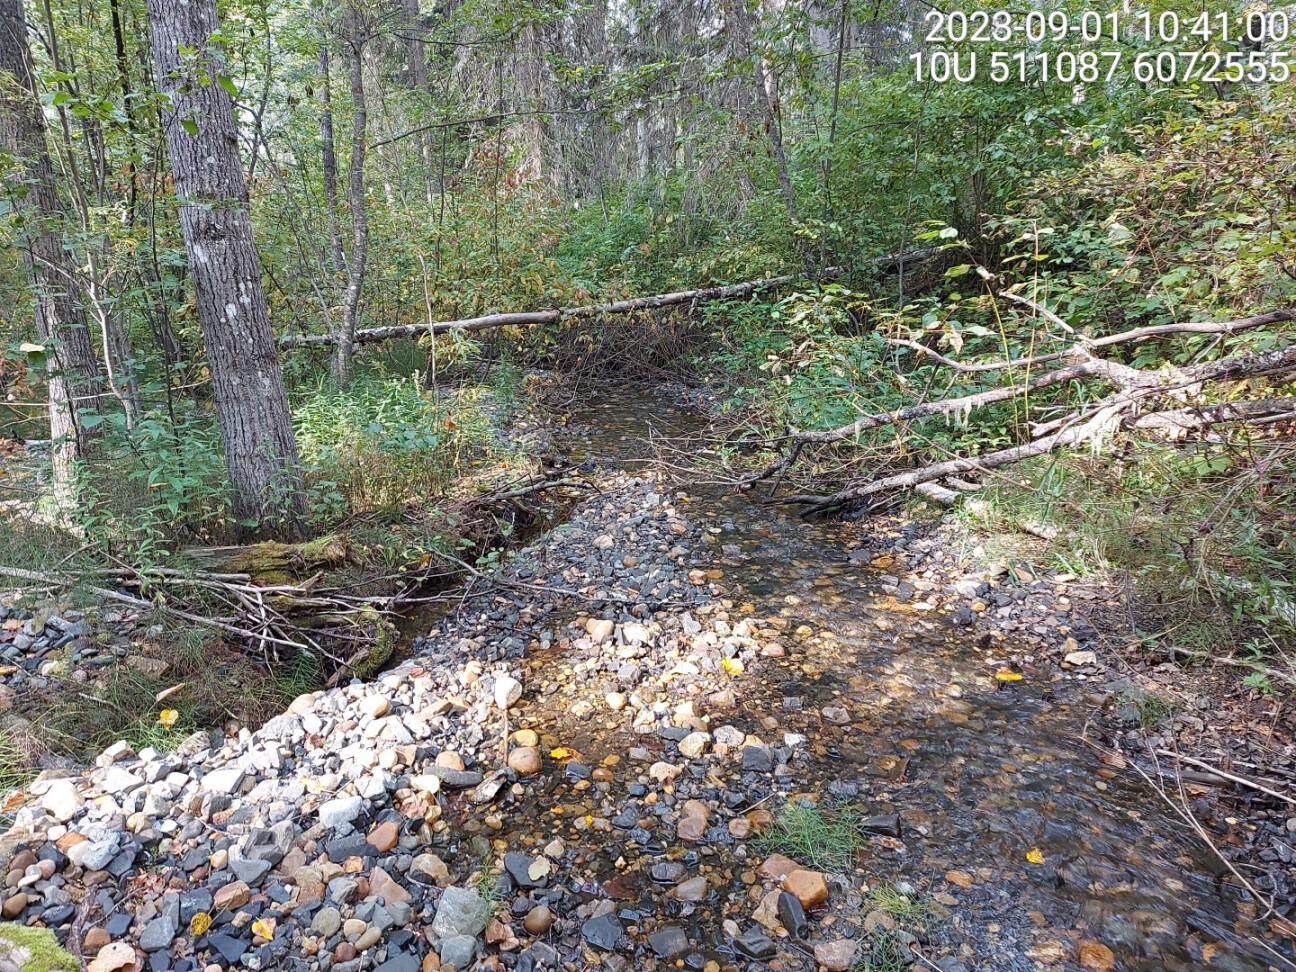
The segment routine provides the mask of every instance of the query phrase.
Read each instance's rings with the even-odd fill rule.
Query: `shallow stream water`
[[[748,497],[685,487],[680,509],[707,532],[696,567],[716,571],[733,604],[731,616],[765,619],[785,632],[786,657],[765,659],[744,674],[743,709],[726,717],[744,731],[761,732],[761,716],[777,715],[781,731],[807,735],[812,759],[797,788],[822,795],[857,791],[871,812],[898,811],[904,824],[903,841],[875,841],[860,863],[870,881],[905,884],[947,900],[930,938],[973,970],[1080,969],[1084,942],[1102,943],[1123,972],[1208,969],[1250,972],[1287,967],[1252,931],[1253,905],[1240,899],[1218,860],[1135,773],[1109,767],[1085,740],[1088,705],[1075,681],[1057,682],[1044,673],[1005,683],[994,676],[1014,647],[1010,639],[993,642],[952,624],[947,615],[897,600],[884,568],[851,564],[846,544],[871,528],[868,524],[812,523]],[[705,424],[701,414],[635,390],[612,390],[572,415],[561,445],[576,463],[634,465],[650,456],[650,437],[687,435]],[[554,710],[552,738],[578,746],[589,763],[614,762],[634,742],[592,720],[575,727]],[[691,931],[716,957],[728,954],[719,930],[719,915],[751,915],[740,863],[732,870],[733,908],[693,914]],[[545,841],[546,814],[566,800],[579,807],[580,793],[559,778],[535,808],[533,844]],[[849,725],[831,725],[819,715],[825,706],[843,706],[852,714]],[[642,901],[648,878],[625,895]],[[512,814],[508,830],[524,826],[525,814]]]

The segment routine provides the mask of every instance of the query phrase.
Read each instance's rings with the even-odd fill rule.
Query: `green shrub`
[[[308,394],[299,395],[294,411],[298,448],[316,499],[316,517],[324,521],[338,515],[399,508],[407,504],[430,502],[443,495],[462,469],[499,450],[479,389],[451,389],[435,401],[416,378],[380,378],[369,376],[357,381],[347,392],[322,383]]]

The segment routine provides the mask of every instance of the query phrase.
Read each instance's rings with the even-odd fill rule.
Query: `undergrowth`
[[[396,510],[408,504],[432,501],[444,495],[451,485],[477,462],[501,454],[487,409],[489,401],[482,388],[447,389],[435,397],[423,387],[418,377],[385,379],[366,376],[344,393],[322,384],[296,401],[294,414],[299,452],[307,471],[314,518],[323,523],[359,513]],[[507,374],[500,386],[509,387]]]
[[[77,756],[100,751],[118,739],[126,739],[136,750],[148,746],[163,752],[172,749],[198,728],[218,728],[230,723],[257,725],[281,710],[290,697],[279,679],[268,678],[262,665],[237,650],[223,645],[204,629],[169,627],[132,650],[132,656],[106,669],[96,680],[86,683],[64,680],[53,685],[38,723],[43,737],[55,751]],[[157,696],[177,686],[183,686],[160,703]],[[165,710],[174,710],[174,721],[161,717]]]
[[[1077,574],[1126,574],[1139,601],[1140,627],[1130,635],[1146,642],[1166,641],[1188,653],[1206,658],[1218,653],[1234,654],[1246,646],[1257,659],[1282,659],[1296,642],[1296,446],[1283,440],[1235,438],[1211,443],[1141,444],[1128,453],[1117,442],[1114,459],[1072,454],[1024,464],[980,494],[983,502],[968,504],[956,515],[977,532],[1009,533],[1026,525],[1032,534],[1053,534],[1042,554],[1057,570]]]

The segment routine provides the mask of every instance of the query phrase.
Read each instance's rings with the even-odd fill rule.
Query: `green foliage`
[[[235,528],[221,442],[213,416],[195,413],[174,419],[164,411],[148,412],[129,430],[121,413],[107,414],[103,447],[83,462],[80,476],[77,517],[88,538],[137,563],[155,563],[167,557],[175,542],[220,542],[230,537]]]
[[[322,681],[319,658],[303,652],[297,652],[275,667],[272,673],[278,694],[285,699],[290,700],[317,689]]]
[[[14,789],[20,787],[31,777],[33,772],[31,754],[25,745],[19,733],[9,726],[0,726],[0,794],[5,794]]]
[[[1289,306],[1296,293],[1291,254],[1296,244],[1296,199],[1290,189],[1296,177],[1296,99],[1288,85],[1267,97],[1242,97],[1227,101],[1194,102],[1161,123],[1143,123],[1131,129],[1139,150],[1101,154],[1077,172],[1048,174],[1036,182],[1018,214],[990,226],[1003,233],[1011,271],[1037,280],[1039,291],[1060,314],[1100,335],[1135,323],[1158,324],[1194,317],[1245,316],[1259,309]],[[1191,360],[1210,343],[1206,337],[1176,344],[1176,362]],[[1148,346],[1130,363],[1155,366],[1160,348]]]
[[[0,926],[0,937],[8,947],[2,949],[6,955],[26,953],[26,958],[20,965],[22,972],[76,972],[80,967],[78,959],[60,946],[54,932],[47,928],[33,928],[14,922],[2,922]]]
[[[125,662],[109,667],[94,683],[58,682],[51,689],[39,721],[41,735],[55,750],[80,758],[97,753],[118,739],[125,739],[137,749],[147,746],[168,752],[198,728],[222,727],[229,718],[256,725],[281,710],[288,700],[256,661],[214,639],[208,629],[167,625],[154,644],[136,645],[132,651],[155,664]],[[170,727],[159,719],[164,708],[174,709],[179,716]],[[183,682],[185,688],[158,704],[158,694]]]
[[[395,510],[407,504],[431,503],[441,496],[464,468],[499,451],[480,390],[469,388],[451,390],[438,400],[423,388],[417,377],[388,379],[366,376],[344,393],[323,383],[297,399],[294,415],[299,450],[315,500],[315,514],[320,521],[329,521],[342,515],[373,510]]]

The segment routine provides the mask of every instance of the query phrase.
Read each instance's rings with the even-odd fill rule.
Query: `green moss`
[[[27,953],[20,966],[23,972],[78,972],[79,966],[77,959],[60,946],[53,932],[48,929],[32,928],[12,922],[1,922],[0,927],[0,946],[6,953],[20,948]]]
[[[368,680],[375,676],[386,662],[390,659],[395,650],[398,632],[394,625],[375,616],[376,620],[376,628],[374,642],[369,648],[365,657],[357,662],[354,668],[355,677]]]

